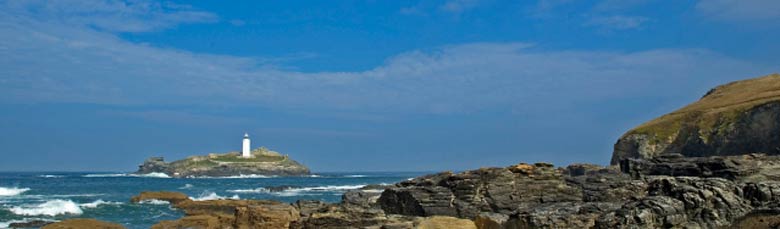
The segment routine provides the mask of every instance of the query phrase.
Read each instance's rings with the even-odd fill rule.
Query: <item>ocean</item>
[[[195,199],[269,199],[292,203],[299,199],[319,200],[327,202],[339,202],[343,193],[350,189],[355,189],[370,184],[391,184],[426,174],[421,172],[323,173],[309,176],[295,177],[272,177],[251,175],[222,178],[170,178],[161,173],[141,176],[126,173],[82,172],[55,173],[49,172],[2,172],[0,176],[0,228],[6,228],[10,223],[37,220],[57,221],[69,218],[92,218],[121,224],[129,228],[148,228],[162,220],[168,220],[180,218],[184,213],[164,202],[154,201],[137,204],[129,203],[129,199],[143,191],[176,191],[185,193]],[[285,190],[269,190],[268,187],[280,187],[287,186]]]

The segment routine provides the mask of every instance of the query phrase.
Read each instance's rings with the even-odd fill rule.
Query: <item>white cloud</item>
[[[618,30],[639,29],[642,25],[650,20],[649,18],[638,16],[630,16],[614,15],[612,16],[598,16],[590,18],[584,25],[589,26],[594,26],[603,28],[608,29]]]
[[[774,0],[701,0],[696,4],[696,9],[706,16],[721,20],[733,20],[737,21],[752,20],[775,20],[780,19],[780,1]]]
[[[460,13],[467,10],[471,9],[477,6],[480,2],[480,0],[449,0],[439,7],[441,8],[439,9],[449,12],[456,13]]]
[[[217,55],[208,55],[154,47],[128,42],[108,32],[28,17],[14,16],[0,12],[0,57],[0,103],[71,102],[109,104],[123,104],[253,106],[282,109],[297,108],[342,111],[417,113],[454,113],[498,109],[529,112],[543,108],[547,110],[596,101],[630,97],[687,95],[686,90],[706,91],[707,87],[732,80],[767,73],[769,68],[727,57],[705,50],[665,49],[634,52],[558,51],[534,51],[531,45],[522,43],[477,43],[448,46],[431,51],[410,51],[391,57],[383,64],[367,71],[305,73],[280,69],[252,59]]]
[[[144,32],[168,28],[184,23],[214,22],[219,18],[212,13],[195,10],[186,5],[182,5],[152,1],[114,1],[110,0],[104,1],[97,0],[91,1],[55,1],[33,0],[11,0],[0,3],[0,8],[6,13],[34,17],[39,20],[82,26],[92,26],[103,30],[117,32]]]

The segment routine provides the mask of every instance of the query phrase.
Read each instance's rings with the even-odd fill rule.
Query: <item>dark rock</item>
[[[602,170],[608,170],[602,166],[591,164],[573,164],[566,167],[565,170],[564,174],[568,175],[569,176],[577,176],[588,175],[602,172]]]
[[[267,191],[272,192],[280,192],[288,190],[297,188],[301,188],[301,186],[287,185],[282,185],[280,186],[268,186],[264,187]]]
[[[621,161],[620,166],[622,171],[631,175],[636,178],[653,175],[678,176],[713,177],[717,177],[731,180],[750,181],[763,181],[780,180],[780,156],[768,156],[760,154],[746,154],[748,155],[734,156],[692,157],[674,156],[669,156],[657,157],[649,159],[635,159],[631,158]]]
[[[381,194],[382,193],[372,190],[349,190],[342,195],[342,203],[356,205],[364,207],[370,207],[374,205],[377,201]]]
[[[31,220],[33,221],[12,223],[8,224],[9,228],[38,228],[54,223],[53,221],[37,220]]]
[[[620,204],[614,203],[592,202],[583,203],[581,202],[555,202],[553,203],[545,204],[532,208],[520,210],[518,214],[514,215],[503,224],[501,228],[590,228],[594,227],[596,219],[603,213],[612,211],[620,208]]]
[[[450,173],[442,173],[402,182],[396,187],[387,189],[380,197],[378,202],[382,209],[389,213],[421,216],[442,215],[466,218],[474,218],[481,212],[493,212],[508,214],[519,208],[528,208],[547,202],[582,201],[582,191],[577,187],[571,185],[565,181],[560,170],[556,170],[552,165],[545,163],[538,163],[534,165],[521,164],[507,168],[485,168],[456,174]]]

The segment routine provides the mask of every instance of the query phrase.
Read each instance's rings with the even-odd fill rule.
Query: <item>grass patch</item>
[[[718,134],[735,122],[737,122],[745,112],[757,106],[771,102],[780,101],[780,74],[773,74],[767,76],[734,82],[716,87],[699,100],[678,110],[645,123],[628,132],[627,134],[643,134],[649,136],[652,143],[670,143],[681,128],[685,127],[694,127],[698,129],[705,143],[711,134]]]
[[[255,155],[255,157],[249,158],[244,158],[238,155],[226,154],[228,155],[220,155],[208,158],[212,161],[221,162],[278,162],[283,161],[288,159],[282,156],[267,156]]]

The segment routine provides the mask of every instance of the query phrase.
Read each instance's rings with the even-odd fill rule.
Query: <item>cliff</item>
[[[210,154],[202,156],[193,156],[180,160],[168,163],[161,157],[153,157],[146,160],[143,164],[139,165],[138,174],[159,173],[163,173],[173,177],[217,177],[247,175],[264,175],[293,176],[310,174],[310,170],[305,166],[291,159],[287,155],[283,155],[262,147],[252,151],[252,157],[248,158],[242,158],[238,152],[233,152],[222,154]]]
[[[377,190],[351,190],[344,194],[340,203],[327,203],[311,200],[300,200],[292,204],[260,200],[228,200],[194,201],[180,193],[160,192],[143,193],[132,200],[137,202],[148,198],[167,200],[187,214],[181,219],[161,222],[153,228],[375,228],[471,228],[488,229],[511,228],[779,228],[780,224],[780,158],[778,151],[780,75],[771,76],[736,82],[715,88],[697,102],[635,128],[619,139],[613,159],[615,166],[605,167],[587,164],[575,164],[562,168],[548,163],[518,164],[506,167],[484,168],[457,173],[445,172],[418,177],[387,186],[372,186]]]
[[[622,160],[628,158],[651,158],[666,154],[678,154],[691,157],[737,155],[758,152],[769,154],[780,154],[780,73],[767,76],[734,82],[717,87],[709,91],[699,100],[678,110],[645,123],[625,133],[615,145],[611,164],[617,164]]]

